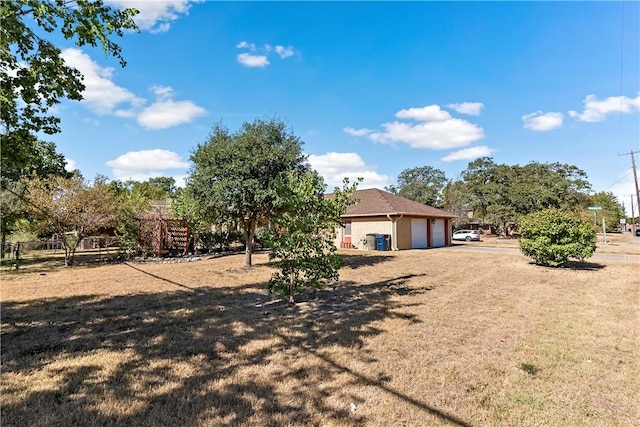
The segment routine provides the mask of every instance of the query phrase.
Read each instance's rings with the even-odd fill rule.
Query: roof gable
[[[428,206],[375,188],[355,191],[352,197],[358,200],[356,204],[348,206],[346,212],[343,217],[371,216],[384,215],[410,215],[436,217],[445,217],[449,218],[457,216],[452,213]]]

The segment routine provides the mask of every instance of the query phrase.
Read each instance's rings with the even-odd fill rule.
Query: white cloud
[[[365,179],[359,184],[358,188],[362,189],[367,188],[383,188],[388,185],[390,180],[388,176],[380,174],[374,171],[372,167],[366,164],[362,158],[356,153],[344,153],[330,152],[322,155],[309,155],[308,159],[311,166],[314,169],[324,178],[327,185],[327,191],[332,191],[334,187],[340,187],[344,177],[348,177],[354,183],[359,176]]]
[[[155,94],[158,100],[165,100],[170,99],[172,98],[174,93],[173,89],[169,86],[164,86],[156,85],[151,87],[151,91]]]
[[[76,169],[77,167],[76,161],[68,158],[65,158],[65,170],[69,172],[70,172]]]
[[[155,86],[151,89],[156,95],[157,99],[154,103],[140,112],[137,117],[138,123],[145,128],[150,129],[164,129],[192,122],[193,120],[206,114],[206,110],[191,101],[173,101],[173,88],[161,86]]]
[[[112,114],[122,118],[136,118],[139,124],[148,129],[163,129],[191,122],[196,118],[206,114],[205,110],[191,101],[173,101],[174,93],[172,88],[167,86],[154,86],[150,88],[156,97],[156,102],[149,106],[145,106],[146,100],[137,96],[127,89],[117,85],[112,81],[114,69],[100,66],[87,55],[78,49],[66,49],[63,53],[63,57],[67,65],[75,68],[82,73],[84,77],[83,82],[85,86],[82,103],[92,111],[100,115]]]
[[[295,54],[295,50],[293,46],[276,45],[274,49],[270,44],[264,44],[262,48],[257,48],[255,44],[244,40],[235,45],[237,49],[245,49],[252,53],[245,52],[237,55],[237,61],[244,66],[254,68],[263,68],[270,64],[269,60],[269,56],[274,51],[281,59],[285,59]]]
[[[385,132],[375,132],[369,135],[372,140],[383,143],[396,142],[406,143],[415,148],[440,149],[445,149],[461,147],[468,145],[473,142],[484,138],[484,134],[482,128],[464,120],[452,118],[448,120],[415,124],[409,124],[395,121],[395,122],[383,124]]]
[[[189,167],[188,163],[182,160],[180,156],[176,153],[171,151],[159,149],[135,151],[126,153],[113,160],[106,162],[106,165],[112,168],[113,175],[116,179],[123,180],[131,179],[139,181],[143,181],[155,177],[168,175],[164,171],[170,169],[185,169]]]
[[[635,98],[630,98],[625,96],[609,97],[603,100],[598,100],[596,96],[592,94],[585,97],[583,102],[585,107],[582,113],[575,111],[569,111],[569,115],[581,121],[588,122],[599,122],[605,120],[608,115],[616,113],[632,113],[640,110],[640,91]]]
[[[464,102],[462,103],[457,103],[447,104],[446,107],[463,114],[471,115],[476,116],[480,115],[481,111],[485,104],[478,102]]]
[[[288,46],[286,47],[279,45],[278,44],[275,48],[275,52],[283,59],[284,59],[293,55],[294,55],[294,50],[292,46]]]
[[[349,127],[342,129],[348,133],[355,136],[365,136],[376,142],[387,143],[405,143],[414,148],[439,149],[446,149],[463,147],[484,138],[484,133],[482,128],[465,120],[453,118],[449,112],[442,110],[439,105],[430,105],[425,107],[404,109],[397,112],[396,117],[402,119],[410,119],[415,122],[406,122],[396,121],[381,124],[384,130],[380,132],[372,131],[368,129],[356,129]]]
[[[245,48],[255,52],[256,48],[255,44],[251,43],[249,43],[246,41],[240,41],[236,46],[236,48]]]
[[[413,119],[420,121],[444,121],[451,119],[451,115],[447,112],[442,110],[439,105],[431,105],[420,108],[414,108],[404,109],[397,112],[396,114],[396,118]]]
[[[83,82],[85,89],[82,94],[83,96],[83,103],[91,110],[99,115],[111,114],[116,107],[121,104],[126,104],[130,107],[136,108],[140,106],[144,103],[144,99],[138,97],[132,92],[125,88],[118,86],[112,81],[113,75],[113,69],[108,67],[102,67],[92,60],[89,56],[78,49],[71,48],[63,51],[62,56],[67,65],[76,69],[81,72],[84,77]]]
[[[263,55],[255,55],[248,53],[242,53],[237,55],[237,61],[241,64],[247,67],[253,68],[257,67],[261,68],[266,66],[270,64],[267,58],[267,56]]]
[[[538,111],[522,116],[522,119],[524,123],[524,127],[536,131],[549,131],[561,127],[563,122],[564,117],[562,113],[554,112],[545,113],[541,111]]]
[[[451,161],[464,160],[471,160],[476,159],[482,157],[489,156],[497,150],[487,147],[489,146],[478,146],[474,147],[471,147],[454,152],[449,154],[440,160],[447,162]]]
[[[343,131],[353,136],[366,136],[374,132],[373,130],[368,129],[364,128],[360,129],[355,129],[351,127],[344,127]]]
[[[191,5],[200,1],[186,0],[155,0],[151,1],[135,0],[107,0],[106,3],[122,9],[127,8],[136,8],[139,12],[133,19],[141,30],[147,30],[153,33],[159,33],[168,31],[172,22],[177,20],[182,15],[188,14]]]

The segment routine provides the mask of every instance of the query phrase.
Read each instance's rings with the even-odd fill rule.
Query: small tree
[[[280,296],[291,304],[295,303],[294,295],[306,287],[321,288],[327,283],[338,280],[338,269],[343,265],[334,243],[336,226],[340,225],[340,217],[353,201],[350,197],[358,184],[350,185],[346,178],[342,190],[336,188],[333,197],[325,198],[324,193],[326,186],[317,172],[313,171],[302,174],[288,173],[277,184],[277,198],[275,204],[279,212],[278,216],[272,220],[274,230],[269,238],[270,252],[270,260],[274,260],[280,272],[274,273],[269,283],[269,292],[279,292]]]
[[[112,225],[117,207],[117,199],[111,185],[99,179],[92,185],[87,185],[79,175],[69,178],[51,176],[46,179],[38,178],[27,181],[27,208],[32,218],[39,223],[39,227],[44,231],[56,233],[60,238],[65,250],[65,266],[73,265],[75,252],[82,239],[95,233],[101,228]]]
[[[554,209],[548,209],[527,215],[521,222],[521,233],[520,248],[523,254],[532,258],[536,264],[548,266],[562,266],[571,258],[583,260],[592,256],[596,248],[596,229],[590,222],[565,211]]]

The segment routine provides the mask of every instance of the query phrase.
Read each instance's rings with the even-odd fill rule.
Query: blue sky
[[[99,49],[77,48],[69,41],[59,41],[67,61],[85,74],[85,101],[67,101],[55,108],[62,119],[62,133],[48,138],[89,179],[100,173],[114,179],[146,179],[153,176],[174,176],[180,183],[188,171],[190,154],[197,144],[205,142],[212,126],[220,121],[232,130],[259,117],[278,115],[301,139],[312,166],[323,175],[331,188],[345,176],[366,178],[361,188],[391,185],[403,169],[428,165],[443,170],[449,179],[456,179],[472,160],[488,154],[497,163],[561,162],[575,165],[586,172],[595,191],[613,191],[629,209],[630,195],[635,193],[629,155],[618,155],[640,150],[640,107],[639,2],[540,2],[280,2],[212,2],[107,0],[117,7],[134,5],[142,11],[137,21],[142,31],[119,40],[128,64],[124,69]]]

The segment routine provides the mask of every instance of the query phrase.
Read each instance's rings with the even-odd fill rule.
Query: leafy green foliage
[[[57,170],[59,165],[64,170],[64,158],[56,152],[53,144],[40,142],[34,135],[41,132],[51,135],[60,131],[60,120],[49,111],[64,98],[81,101],[84,88],[81,72],[66,65],[60,49],[44,37],[58,29],[64,38],[75,42],[77,46],[96,46],[100,44],[106,54],[116,57],[122,66],[126,64],[121,55],[121,48],[111,40],[111,36],[123,36],[123,29],[137,29],[132,17],[138,12],[134,9],[117,10],[104,5],[102,0],[2,0],[0,4],[0,130],[2,141],[1,165],[3,186],[9,181],[16,181],[25,175],[25,170],[37,165],[36,176],[44,177],[50,174],[65,176]]]
[[[219,225],[240,224],[245,233],[246,249],[246,265],[250,266],[256,225],[260,220],[271,219],[277,215],[277,209],[274,204],[277,196],[276,182],[290,170],[300,174],[309,168],[301,149],[301,142],[285,125],[282,121],[273,118],[267,120],[257,119],[251,123],[245,122],[237,132],[232,133],[220,124],[215,125],[205,143],[199,144],[190,158],[194,165],[187,183],[187,189],[196,203],[202,218]]]
[[[274,229],[268,243],[271,248],[270,257],[281,270],[273,275],[269,283],[269,292],[278,292],[283,299],[288,299],[290,304],[295,303],[294,295],[307,287],[320,288],[326,284],[338,281],[338,270],[342,264],[334,243],[336,226],[340,225],[340,218],[349,204],[353,202],[350,197],[358,184],[350,185],[346,178],[342,189],[335,189],[333,197],[325,198],[324,193],[326,186],[320,176],[315,172],[300,173],[290,172],[278,179],[276,187],[277,197],[274,204],[281,214],[273,220]]]
[[[102,0],[91,1],[87,0],[5,0],[0,3],[0,117],[4,135],[19,131],[53,133],[59,132],[59,118],[49,114],[49,110],[63,98],[81,100],[84,87],[81,74],[77,70],[66,65],[61,55],[61,50],[43,36],[58,30],[65,39],[74,41],[77,46],[94,46],[101,45],[105,53],[118,59],[122,67],[126,65],[119,46],[109,38],[114,35],[122,37],[124,29],[137,29],[132,17],[138,12],[134,9],[117,10],[105,5]]]
[[[65,170],[66,159],[62,155],[56,152],[54,143],[44,142],[28,132],[18,132],[2,136],[2,150],[0,150],[0,170],[2,174],[0,181],[0,227],[3,243],[7,236],[15,231],[18,221],[27,219],[27,213],[24,201],[25,193],[24,179],[34,177],[46,177],[50,175],[55,175],[65,177],[71,177],[71,173]],[[12,140],[19,137],[19,140]]]
[[[36,176],[41,177],[45,177],[50,175],[67,176],[72,175],[65,169],[66,163],[64,156],[56,151],[55,144],[38,139],[35,135],[27,132],[16,132],[2,135],[2,149],[0,153],[0,168],[2,172],[2,186],[9,182],[15,182],[24,178]]]
[[[445,187],[444,192],[444,200],[443,202],[445,210],[458,216],[452,220],[455,228],[466,227],[470,219],[467,215],[470,209],[471,204],[469,201],[469,196],[465,189],[464,183],[461,181],[451,181],[450,179]]]
[[[36,220],[42,231],[54,233],[59,236],[65,249],[65,265],[69,266],[73,264],[74,255],[79,242],[85,237],[94,235],[102,228],[114,225],[117,211],[117,198],[112,186],[102,180],[98,180],[92,185],[86,184],[80,176],[69,178],[54,176],[45,179],[37,178],[26,181],[26,196],[27,208],[32,218]]]
[[[571,258],[583,260],[592,256],[596,248],[596,230],[592,223],[571,213],[555,209],[547,209],[542,211],[532,213],[523,218],[521,222],[521,230],[520,249],[523,254],[534,259],[535,264],[549,266],[562,266]]]
[[[220,231],[208,231],[199,233],[196,240],[197,249],[209,251],[226,251],[231,249],[234,244],[240,244],[244,245],[244,232],[233,230],[222,230]]]
[[[431,206],[438,207],[442,206],[444,199],[444,190],[447,184],[447,180],[443,171],[429,166],[424,166],[403,170],[398,177],[398,182],[397,186],[391,185],[386,189],[390,192],[414,201]]]
[[[463,182],[475,216],[501,229],[506,229],[510,223],[517,223],[519,218],[530,213],[550,208],[574,210],[586,203],[590,186],[586,179],[586,173],[575,166],[557,163],[543,164],[532,162],[524,166],[516,165],[512,166],[495,164],[491,158],[485,157],[472,161],[462,175]]]
[[[123,256],[130,257],[138,252],[138,223],[136,219],[146,213],[154,200],[165,200],[176,196],[177,191],[174,178],[170,177],[155,177],[142,182],[133,180],[121,181],[113,181],[109,183],[118,200],[117,207],[114,213],[115,217],[115,226],[121,252]],[[172,199],[171,208],[175,203]],[[106,184],[107,179],[103,180]]]
[[[623,209],[616,196],[611,192],[605,192],[603,191],[590,196],[589,199],[589,206],[601,206],[603,209],[597,212],[597,228],[601,231],[602,223],[602,218],[605,219],[606,232],[611,232],[617,230],[620,225],[620,219],[625,218]],[[593,222],[593,212],[585,209],[583,213],[584,218]]]

